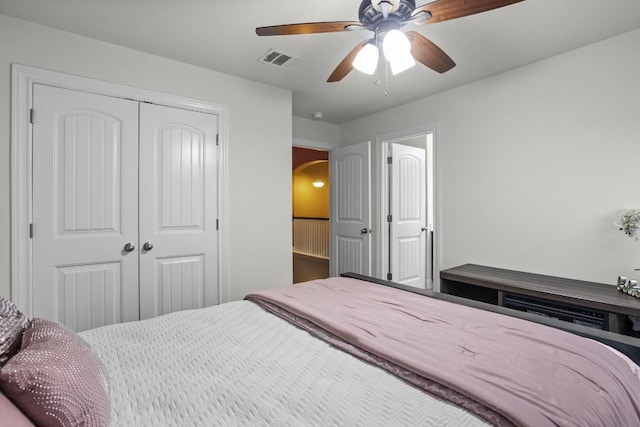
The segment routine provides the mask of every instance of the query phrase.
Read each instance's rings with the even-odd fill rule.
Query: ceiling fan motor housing
[[[363,26],[372,31],[375,31],[376,26],[384,21],[387,21],[395,23],[395,28],[399,27],[403,21],[410,19],[411,15],[415,8],[415,0],[400,0],[398,8],[389,14],[389,16],[385,19],[382,13],[373,7],[371,0],[363,0],[359,9],[359,19]]]

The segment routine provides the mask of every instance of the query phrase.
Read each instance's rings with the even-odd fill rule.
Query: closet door
[[[179,310],[204,307],[218,303],[218,235],[216,227],[217,217],[217,116],[213,115],[150,104],[140,104],[140,165],[139,169],[140,189],[140,316],[144,319]]]
[[[139,319],[138,288],[138,127],[138,102],[34,84],[33,156],[33,285],[31,292],[33,307],[32,315],[59,321],[78,331],[113,323]]]

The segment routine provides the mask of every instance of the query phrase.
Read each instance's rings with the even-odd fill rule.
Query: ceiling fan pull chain
[[[376,66],[375,75],[374,85],[379,85],[381,84],[380,75],[379,70],[380,72],[379,66]],[[374,35],[374,41],[376,48],[378,48],[379,50],[378,37],[377,31]]]
[[[379,73],[379,61],[376,66],[375,75],[375,79],[374,84],[376,85],[380,85],[381,83]],[[374,32],[374,41],[376,49],[380,50],[380,47],[378,37],[378,32]]]
[[[389,88],[389,63],[386,59],[385,62],[385,97],[388,98],[389,98],[391,94]]]

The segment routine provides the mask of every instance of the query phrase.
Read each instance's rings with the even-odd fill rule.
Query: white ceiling
[[[323,121],[338,124],[458,86],[608,38],[640,27],[640,0],[528,0],[496,10],[455,20],[412,28],[436,43],[456,62],[457,66],[445,74],[439,74],[421,65],[385,80],[384,71],[380,76],[381,83],[375,86],[373,77],[353,71],[339,83],[326,83],[326,79],[346,54],[359,42],[371,37],[368,31],[267,37],[257,37],[254,27],[293,23],[324,21],[358,21],[359,0],[47,0],[0,0],[0,13],[146,52],[291,90],[293,94],[293,115],[309,119],[315,111],[325,112]],[[290,71],[257,62],[259,58],[271,48],[302,58]],[[427,0],[416,0],[418,6],[431,2]],[[388,83],[389,97],[384,95]]]

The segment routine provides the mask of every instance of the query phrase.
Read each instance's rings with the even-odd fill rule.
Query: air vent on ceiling
[[[279,68],[287,69],[287,70],[291,69],[294,65],[294,63],[301,59],[292,55],[271,49],[258,59],[258,61],[275,66]]]

